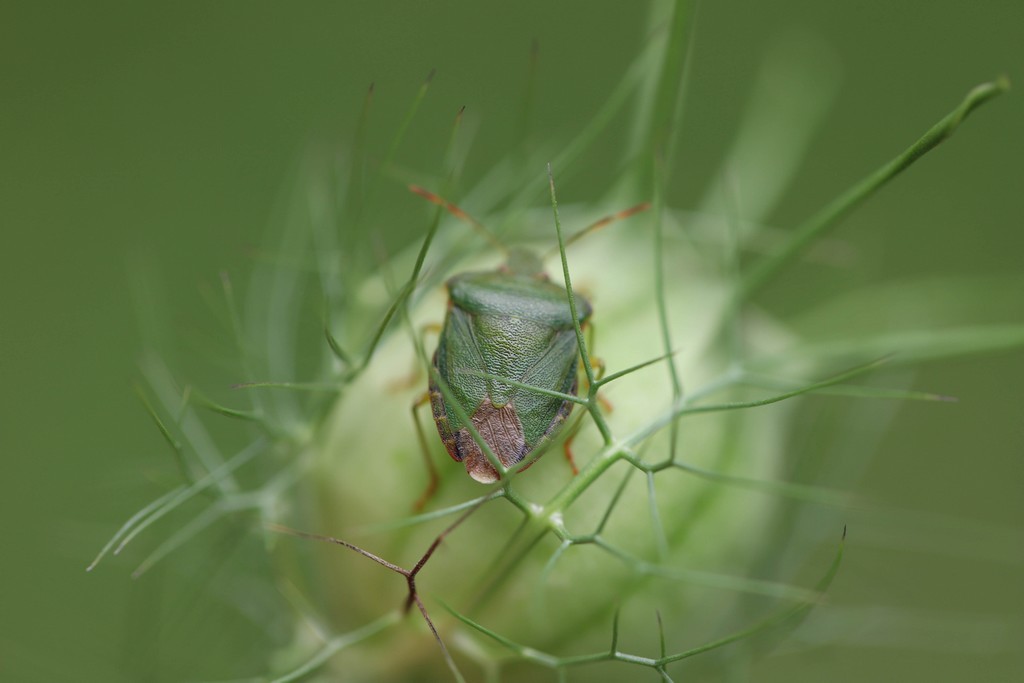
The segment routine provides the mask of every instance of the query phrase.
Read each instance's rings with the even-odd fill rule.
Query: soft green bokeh
[[[178,336],[179,361],[216,388],[237,380],[213,361],[230,348],[226,332],[203,301],[221,269],[242,276],[302,152],[311,142],[348,142],[367,85],[377,83],[370,140],[387,140],[427,71],[439,69],[431,91],[407,138],[401,162],[431,169],[443,150],[454,111],[466,104],[468,128],[477,130],[465,175],[488,169],[514,139],[531,38],[540,42],[535,124],[544,139],[563,140],[600,105],[642,42],[645,17],[633,3],[172,3],[21,3],[1,9],[0,203],[4,223],[0,263],[0,448],[4,550],[0,558],[0,679],[16,681],[136,681],[155,668],[174,680],[250,675],[247,623],[203,618],[217,590],[246,588],[236,575],[211,572],[209,593],[190,592],[170,565],[139,580],[168,583],[174,609],[132,599],[131,561],[109,561],[87,576],[84,567],[117,526],[178,476],[165,444],[131,391],[146,316],[133,309],[130,268],[158,270],[169,333]],[[848,643],[771,657],[756,664],[753,680],[1015,680],[1024,668],[1024,588],[1019,580],[1024,559],[1024,432],[1021,421],[1024,356],[1016,352],[926,366],[913,385],[961,398],[958,404],[907,404],[878,444],[869,469],[844,477],[854,491],[909,512],[880,522],[851,512],[849,550],[830,599],[875,627],[843,636]],[[731,141],[763,56],[779,41],[825,43],[842,70],[836,97],[772,223],[788,228],[911,141],[974,85],[1002,73],[1022,84],[1024,7],[1010,3],[707,3],[698,12],[674,206],[697,204]],[[763,300],[795,325],[856,330],[858,320],[829,320],[829,309],[813,310],[825,294],[880,287],[918,276],[935,275],[935,288],[919,292],[920,305],[954,300],[973,321],[1024,319],[1024,292],[1011,296],[1021,282],[1024,208],[1024,103],[1014,91],[981,111],[951,140],[844,222],[834,236],[846,269],[782,278]],[[866,432],[877,419],[872,406],[825,398],[807,411],[806,449],[841,454],[843,445],[815,439],[831,420],[862,410]],[[623,151],[606,143],[559,192],[566,202],[589,201],[610,182],[601,167]],[[231,529],[216,528],[183,556],[186,565],[216,551],[235,562],[262,562],[252,545],[227,545]],[[376,225],[386,245],[404,244],[422,225]],[[968,293],[1012,289],[997,308]],[[877,298],[864,297],[863,324],[878,320]],[[132,652],[125,643],[141,641],[150,649]]]

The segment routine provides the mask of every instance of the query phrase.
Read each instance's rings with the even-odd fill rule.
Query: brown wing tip
[[[476,481],[485,484],[493,483],[499,480],[500,476],[496,470],[482,453],[471,453],[464,461],[467,473]]]

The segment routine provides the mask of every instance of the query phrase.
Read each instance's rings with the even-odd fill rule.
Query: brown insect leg
[[[591,356],[591,365],[596,370],[595,377],[599,381],[603,378],[606,370],[606,363],[599,357]],[[607,412],[612,412],[614,408],[612,403],[601,394],[597,392],[596,397],[602,408]],[[594,327],[592,324],[588,326],[588,347],[593,350],[594,344]]]
[[[404,391],[412,388],[419,384],[423,375],[421,367],[418,361],[414,361],[413,366],[405,376],[397,378],[389,382],[386,386],[386,391],[394,393]],[[420,338],[424,337],[428,333],[440,334],[442,327],[439,323],[425,323],[420,328]]]
[[[572,441],[575,439],[576,433],[575,431],[567,437],[563,443],[563,451],[574,476],[579,475],[579,470],[575,463],[573,454],[571,448]]]
[[[419,512],[433,496],[439,486],[439,476],[435,465],[430,455],[427,438],[422,426],[418,411],[425,405],[430,404],[430,391],[423,393],[414,403],[412,407],[412,415],[416,430],[421,452],[428,472],[428,482],[425,490],[413,505],[414,511]]]

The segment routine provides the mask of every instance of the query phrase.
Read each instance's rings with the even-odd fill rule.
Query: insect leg
[[[595,379],[602,380],[606,370],[606,363],[599,357],[591,356],[591,364],[596,370]],[[595,330],[593,322],[588,322],[587,327],[587,346],[589,350],[593,350],[595,343]],[[607,412],[612,412],[614,408],[612,403],[600,393],[596,393],[596,397],[602,408]],[[589,385],[586,390],[589,392]]]
[[[579,471],[577,466],[575,463],[573,454],[571,449],[571,445],[578,431],[578,429],[581,421],[577,420],[570,434],[566,438],[563,443],[563,451],[566,459],[571,469],[574,476],[578,475]]]
[[[567,435],[563,443],[563,453],[575,477],[579,473],[572,450],[572,443],[582,425],[584,414],[579,412],[565,431]],[[590,356],[591,364],[596,370],[595,378],[599,380],[604,376],[606,368],[604,361],[598,357]],[[588,322],[584,328],[587,335],[587,349],[591,351],[594,347],[595,332],[593,323]],[[601,393],[597,393],[596,398],[603,409],[608,412],[613,411],[613,405]],[[589,387],[586,376],[580,371],[581,380],[583,384],[581,394],[589,395]]]
[[[400,392],[414,387],[419,384],[422,373],[422,367],[419,362],[414,360],[413,366],[409,371],[407,375],[397,378],[389,382],[387,386],[388,390],[394,392]],[[425,323],[419,329],[418,337],[423,338],[428,333],[440,334],[442,327],[439,323]]]
[[[431,458],[427,438],[422,426],[419,416],[419,410],[430,403],[430,392],[426,391],[412,405],[412,417],[414,422],[421,451],[428,474],[428,482],[426,488],[412,508],[417,512],[423,509],[426,504],[437,490],[439,483],[439,476],[435,464]]]

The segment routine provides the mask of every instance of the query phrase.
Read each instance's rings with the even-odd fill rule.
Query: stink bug
[[[465,415],[477,433],[506,469],[514,466],[553,437],[571,413],[573,401],[524,388],[523,384],[575,396],[579,382],[579,351],[574,322],[565,286],[551,282],[544,270],[541,258],[529,249],[508,249],[505,263],[496,270],[464,272],[447,280],[448,308],[434,355],[428,393],[414,407],[430,402],[437,430],[451,458],[464,464],[469,475],[479,483],[495,482],[501,477],[459,415]],[[494,242],[498,242],[484,227],[455,205],[422,188],[411,185],[410,189],[477,227]],[[598,221],[570,237],[567,244],[600,227],[648,208],[645,203]],[[582,329],[592,315],[592,304],[576,292],[576,316]],[[417,508],[430,496],[436,485],[436,475],[423,443],[432,482]],[[441,390],[435,377],[440,377],[448,389],[447,394]],[[461,411],[454,410],[451,401],[457,401]]]
[[[447,281],[449,300],[447,314],[432,361],[437,373],[450,389],[452,399],[457,400],[478,433],[506,468],[516,465],[557,431],[570,413],[574,403],[480,375],[486,374],[573,395],[578,389],[578,347],[565,288],[551,282],[535,253],[514,249],[505,264],[495,271],[469,272],[457,275]],[[463,463],[470,477],[485,484],[496,481],[500,476],[440,390],[432,374],[429,389],[432,412],[441,439],[452,458]],[[577,294],[577,317],[582,327],[593,311],[588,301]]]

